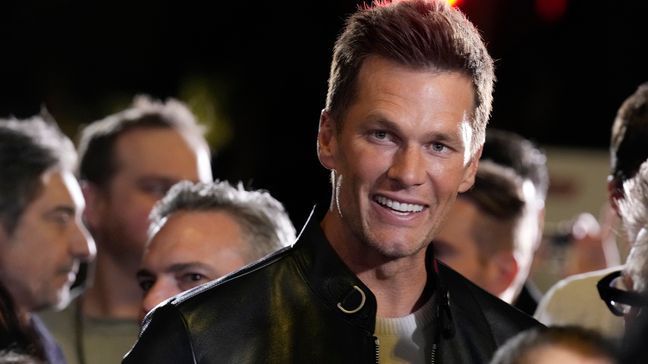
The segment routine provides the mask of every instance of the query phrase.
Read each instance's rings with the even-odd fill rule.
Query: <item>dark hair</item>
[[[474,133],[473,148],[483,143],[485,130],[491,109],[493,84],[495,79],[493,62],[477,30],[460,11],[447,5],[445,1],[405,0],[396,2],[376,1],[373,6],[361,9],[347,20],[345,28],[335,44],[328,84],[326,107],[334,120],[341,124],[348,107],[353,101],[355,96],[359,71],[364,61],[370,56],[379,56],[414,69],[423,69],[441,72],[459,72],[471,78],[474,89],[475,103],[471,123]]]
[[[103,187],[108,183],[115,173],[117,168],[113,153],[114,146],[120,136],[135,129],[152,128],[163,128],[174,129],[195,140],[203,140],[203,131],[197,123],[194,116],[184,104],[171,98],[165,102],[155,101],[144,95],[135,97],[132,107],[90,124],[83,129],[79,143],[79,152],[80,162],[78,171],[80,179],[91,182],[99,187]]]
[[[486,132],[486,137],[482,153],[481,160],[489,160],[497,164],[512,168],[519,176],[532,182],[541,199],[545,200],[549,185],[549,174],[546,162],[546,155],[531,141],[513,132],[490,128]]]
[[[643,162],[648,158],[648,81],[639,86],[636,91],[623,102],[619,109],[612,128],[610,151],[611,153],[611,174],[614,182],[619,189],[624,181],[634,176]]]
[[[11,361],[7,358],[30,358],[36,362],[36,359],[45,359],[44,349],[36,332],[29,324],[25,316],[19,312],[12,298],[0,281],[0,362],[13,363],[28,363],[32,361]],[[5,362],[1,359],[7,359]]]
[[[13,232],[24,210],[40,193],[42,187],[40,176],[49,170],[55,168],[66,169],[72,171],[76,160],[76,153],[70,139],[64,135],[52,120],[46,121],[41,115],[26,120],[10,119],[0,119],[0,170],[2,174],[0,181],[0,222],[9,234]]]
[[[554,326],[545,328],[535,328],[526,330],[519,333],[510,339],[497,350],[490,364],[530,364],[535,361],[531,361],[531,356],[543,349],[553,347],[560,347],[587,357],[600,357],[608,359],[613,363],[616,357],[616,349],[609,341],[598,333],[592,330],[576,326]]]
[[[492,163],[485,162],[480,164],[475,178],[475,182],[471,188],[463,193],[459,194],[460,197],[474,201],[480,209],[490,215],[500,219],[509,219],[522,214],[524,207],[524,202],[522,192],[521,180],[512,169]]]
[[[525,203],[522,188],[522,180],[512,169],[489,162],[484,162],[479,165],[473,186],[465,192],[459,194],[458,198],[471,202],[479,210],[484,213],[487,219],[471,232],[475,237],[478,243],[479,256],[485,260],[489,259],[494,253],[504,250],[517,250],[516,240],[511,233],[524,214]]]

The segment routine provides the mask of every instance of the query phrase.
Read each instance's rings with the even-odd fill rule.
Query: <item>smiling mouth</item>
[[[383,196],[375,196],[374,201],[380,205],[389,209],[399,214],[406,215],[412,213],[417,213],[422,211],[425,207],[424,205],[416,204],[401,202],[390,199]]]

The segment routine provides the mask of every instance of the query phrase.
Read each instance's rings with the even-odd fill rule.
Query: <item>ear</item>
[[[512,295],[515,290],[512,286],[516,278],[519,271],[519,266],[512,251],[501,251],[492,256],[490,263],[491,265],[489,273],[489,291],[504,300],[510,303],[513,299]]]
[[[463,179],[459,186],[459,192],[461,193],[467,191],[474,183],[479,164],[479,160],[482,154],[483,146],[479,146],[481,147],[477,150],[476,150],[465,168]]]
[[[612,175],[608,176],[608,181],[607,185],[608,189],[608,196],[609,202],[612,208],[619,217],[618,202],[624,198],[624,194],[622,188],[619,187],[619,184],[615,178]]]
[[[106,203],[105,202],[105,196],[101,188],[92,183],[85,181],[81,181],[80,183],[85,202],[85,208],[83,214],[83,219],[86,224],[91,230],[96,228],[100,223]]]
[[[335,122],[331,117],[329,112],[325,109],[321,112],[318,132],[317,149],[318,157],[322,166],[330,170],[334,170],[336,167],[337,143],[337,131]]]

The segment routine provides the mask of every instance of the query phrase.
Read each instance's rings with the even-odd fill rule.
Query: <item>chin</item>
[[[415,255],[425,248],[425,244],[419,244],[415,246],[410,244],[398,243],[378,243],[374,244],[370,244],[372,247],[385,257],[392,259],[390,260],[408,257]]]
[[[71,300],[70,290],[67,287],[57,292],[56,298],[50,303],[49,308],[51,308],[57,310],[61,310],[68,306]]]

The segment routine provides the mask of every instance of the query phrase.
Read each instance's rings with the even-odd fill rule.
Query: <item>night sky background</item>
[[[208,138],[214,149],[214,177],[234,181],[241,180],[250,187],[266,189],[285,204],[295,224],[300,226],[314,202],[328,203],[328,176],[315,157],[315,140],[319,113],[323,106],[332,45],[347,15],[355,9],[361,1],[209,1],[76,1],[52,0],[3,2],[0,7],[0,117],[34,115],[44,105],[69,135],[76,139],[79,126],[126,107],[135,94],[146,93],[158,98],[177,97],[187,102],[211,131]],[[610,126],[619,105],[639,84],[648,80],[648,1],[536,0],[461,0],[458,5],[480,29],[496,62],[498,80],[491,126],[515,131],[542,145],[602,149],[608,148]]]

